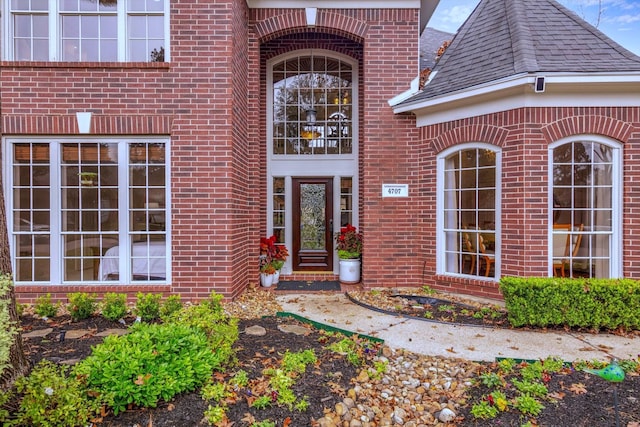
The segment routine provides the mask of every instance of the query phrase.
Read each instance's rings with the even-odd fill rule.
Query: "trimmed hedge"
[[[540,327],[561,326],[595,329],[607,329],[612,330],[622,328],[626,330],[640,329],[640,282],[629,279],[546,278],[529,278],[503,277],[500,282],[500,288],[505,300],[509,322],[513,327],[532,326]]]

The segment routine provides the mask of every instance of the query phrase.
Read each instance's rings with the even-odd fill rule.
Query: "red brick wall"
[[[245,0],[215,2],[171,1],[171,63],[93,63],[5,62],[0,63],[1,135],[76,135],[75,111],[93,111],[92,133],[102,135],[166,135],[171,138],[172,244],[173,284],[143,286],[19,286],[17,292],[20,300],[31,301],[46,291],[61,299],[69,292],[148,292],[179,293],[186,299],[201,299],[214,290],[232,299],[249,283],[257,280],[258,239],[266,233],[265,116],[265,63],[270,56],[290,50],[311,47],[330,49],[355,57],[364,65],[360,71],[360,109],[361,179],[365,177],[365,161],[378,168],[393,155],[396,165],[383,179],[397,181],[411,173],[412,184],[418,178],[406,153],[416,146],[418,133],[411,118],[394,116],[386,101],[409,87],[409,83],[417,74],[418,48],[418,10],[318,10],[317,26],[309,28],[306,24],[304,9],[248,9]],[[372,224],[363,228],[367,236],[364,277],[374,280],[375,264],[380,258],[376,238],[389,232],[377,218],[380,179],[374,172],[370,176],[378,181],[361,184],[361,224]],[[382,251],[417,249],[420,241],[407,229],[403,237],[383,242]]]
[[[436,254],[432,236],[436,235],[435,223],[436,215],[436,171],[435,156],[444,149],[464,142],[487,142],[502,148],[502,243],[501,271],[503,275],[532,277],[548,275],[548,145],[562,138],[574,135],[591,134],[606,136],[622,143],[624,176],[623,180],[624,202],[623,217],[624,277],[640,278],[640,258],[634,249],[636,238],[640,232],[640,214],[632,207],[640,203],[640,196],[634,183],[640,173],[636,160],[640,154],[637,146],[640,141],[640,108],[525,108],[429,126],[422,129],[424,156],[420,166],[423,176],[423,190],[428,208],[421,213],[425,221],[424,233],[425,243],[422,247],[422,256],[425,261],[425,273],[423,283],[439,289],[492,297],[501,297],[496,281],[460,279],[436,275]]]

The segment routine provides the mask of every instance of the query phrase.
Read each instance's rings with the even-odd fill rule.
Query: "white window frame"
[[[128,49],[129,33],[127,26],[128,17],[131,15],[141,15],[156,16],[161,14],[155,11],[149,12],[128,12],[126,8],[127,0],[120,0],[117,4],[117,62],[130,62]],[[49,61],[62,61],[61,13],[58,7],[58,1],[50,0],[48,13],[49,29]],[[3,60],[12,61],[14,57],[13,46],[14,37],[13,26],[13,15],[10,11],[10,4],[11,0],[0,0],[0,10],[2,17],[1,23],[2,31],[1,36],[2,42],[1,46]],[[170,62],[170,0],[158,0],[164,2],[164,62]],[[64,12],[67,15],[73,14]]]
[[[554,159],[553,155],[554,149],[565,144],[575,142],[591,142],[604,145],[612,149],[612,189],[611,193],[612,203],[612,219],[610,247],[609,270],[609,278],[620,278],[623,274],[623,250],[622,246],[623,202],[622,192],[623,186],[623,147],[618,141],[598,135],[588,134],[580,134],[563,138],[549,145],[548,150],[548,210],[549,214],[548,227],[548,275],[552,278],[554,274],[553,267],[553,236],[554,232],[553,227],[553,190],[554,186],[553,177]],[[583,231],[583,241],[594,234],[593,232]]]
[[[502,152],[501,148],[487,143],[476,142],[474,143],[466,143],[453,146],[439,153],[436,160],[437,164],[436,223],[436,274],[458,277],[477,280],[498,281],[501,276],[501,243],[502,237],[501,228],[501,202],[502,198],[501,194],[502,180]],[[496,157],[495,164],[495,242],[494,277],[487,277],[483,275],[475,275],[458,272],[458,273],[446,271],[447,260],[446,247],[445,212],[445,191],[446,177],[445,179],[446,160],[449,156],[460,151],[468,150],[469,149],[483,149],[493,151]]]
[[[85,137],[9,137],[2,139],[3,171],[4,192],[6,196],[7,225],[9,233],[10,249],[13,271],[16,271],[16,260],[14,243],[13,208],[13,146],[17,143],[50,143],[50,203],[51,219],[49,233],[51,237],[50,262],[50,280],[46,282],[22,281],[15,285],[29,285],[34,283],[60,285],[80,284],[85,285],[117,285],[130,284],[137,287],[142,283],[165,284],[171,282],[172,266],[171,259],[171,227],[170,154],[170,139],[154,137],[101,138]],[[53,189],[61,188],[61,178],[60,173],[61,161],[59,153],[61,144],[78,142],[89,143],[114,143],[118,145],[118,173],[119,225],[117,231],[120,249],[119,258],[119,280],[64,281],[63,235],[59,214],[62,210],[59,192]],[[131,231],[129,220],[131,211],[129,190],[130,190],[129,170],[130,166],[128,146],[135,143],[165,143],[165,236],[166,276],[165,280],[128,280],[131,275],[131,249],[132,238],[136,233]]]

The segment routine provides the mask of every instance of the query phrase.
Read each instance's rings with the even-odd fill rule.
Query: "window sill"
[[[73,62],[51,61],[0,61],[0,67],[31,68],[86,68],[115,69],[156,69],[160,70],[169,69],[171,64],[170,62]]]

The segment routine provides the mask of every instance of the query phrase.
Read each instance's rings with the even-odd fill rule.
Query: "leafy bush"
[[[210,377],[212,370],[222,365],[224,361],[215,353],[211,351],[207,338],[203,331],[190,326],[174,324],[152,324],[141,323],[131,326],[129,334],[122,336],[107,336],[103,343],[95,347],[92,354],[76,367],[75,372],[85,378],[89,387],[109,397],[109,402],[116,414],[125,409],[131,403],[144,407],[155,407],[159,399],[169,400],[178,393],[193,390],[201,385]]]
[[[36,366],[29,376],[20,378],[16,382],[16,389],[21,397],[19,409],[12,420],[6,422],[3,426],[32,426],[55,427],[67,426],[71,427],[87,425],[92,418],[99,413],[103,405],[101,399],[89,397],[85,385],[77,377],[67,375],[69,367],[59,366],[45,360]]]
[[[157,320],[160,316],[160,304],[162,295],[149,293],[145,294],[141,293],[137,293],[137,298],[135,310],[137,316],[142,320],[147,322]]]
[[[9,365],[9,351],[17,331],[15,323],[11,321],[10,317],[9,308],[10,300],[4,297],[9,291],[12,284],[12,278],[8,275],[0,275],[0,375]]]
[[[235,355],[232,346],[238,338],[238,319],[229,317],[225,312],[221,303],[222,296],[213,292],[209,298],[202,301],[197,305],[189,306],[182,309],[168,316],[163,320],[167,323],[175,323],[196,328],[202,331],[206,334],[210,347],[212,348],[221,364],[215,368],[222,367],[222,363],[227,363]]]
[[[500,288],[505,299],[509,321],[513,327],[532,326],[542,327],[562,326],[598,329],[604,328],[614,330],[620,328],[628,330],[640,329],[640,282],[629,279],[538,278],[525,278],[505,277],[500,280]]]
[[[96,294],[90,295],[86,293],[77,292],[68,294],[67,297],[69,301],[67,308],[70,313],[73,320],[79,320],[86,319],[92,316],[97,309]]]
[[[127,295],[123,293],[107,293],[104,298],[102,302],[102,311],[101,309],[102,316],[109,320],[114,321],[121,319],[126,316],[127,312]]]
[[[163,320],[170,317],[173,314],[181,310],[183,306],[180,295],[170,295],[162,304],[160,308],[160,316]]]
[[[56,316],[59,308],[59,303],[53,304],[51,298],[51,293],[46,293],[48,294],[37,297],[34,307],[34,310],[39,316],[48,318]]]

